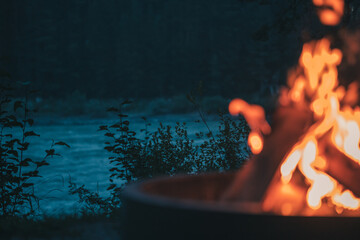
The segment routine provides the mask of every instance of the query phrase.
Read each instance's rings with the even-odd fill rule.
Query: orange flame
[[[248,144],[253,154],[258,154],[262,151],[263,147],[263,139],[262,134],[269,134],[271,131],[270,125],[268,123],[265,118],[265,113],[264,109],[260,106],[256,105],[251,105],[241,99],[235,99],[230,102],[229,107],[229,111],[231,115],[235,116],[239,114],[243,115],[250,127],[251,131],[248,137]]]
[[[288,88],[282,88],[278,100],[280,105],[298,108],[308,108],[312,113],[314,122],[302,137],[292,148],[284,158],[279,168],[279,180],[275,174],[273,184],[269,187],[271,195],[266,196],[263,202],[263,210],[277,212],[287,216],[298,212],[309,215],[309,211],[319,211],[324,208],[326,202],[336,213],[340,214],[345,210],[360,210],[360,199],[355,196],[353,192],[341,184],[338,180],[327,174],[326,169],[331,158],[325,148],[332,148],[336,149],[347,158],[360,165],[360,107],[355,106],[358,100],[358,85],[355,81],[346,88],[339,85],[338,76],[338,67],[342,61],[343,53],[338,49],[332,49],[330,39],[325,38],[304,44],[299,60],[299,68],[288,76]],[[248,143],[253,153],[257,154],[262,151],[264,142],[262,134],[269,134],[271,129],[265,119],[264,109],[256,105],[251,105],[240,99],[234,99],[229,106],[229,111],[232,115],[243,114],[252,131],[249,135]],[[333,26],[339,24],[344,11],[344,0],[313,0],[314,5],[319,7],[318,12],[320,20],[323,24]],[[304,191],[302,185],[308,186]],[[305,200],[298,200],[303,196]]]
[[[324,172],[326,164],[326,156],[321,156],[318,145],[320,138],[324,137],[326,133],[330,132],[330,141],[332,145],[351,159],[360,164],[360,150],[359,146],[360,138],[360,114],[359,109],[354,109],[347,104],[340,108],[340,101],[344,98],[346,103],[354,103],[357,99],[357,88],[356,84],[351,85],[345,94],[343,87],[338,86],[338,77],[337,66],[341,63],[342,54],[340,50],[336,49],[330,50],[330,41],[325,38],[316,42],[305,44],[300,59],[300,64],[303,68],[303,75],[297,77],[292,88],[283,94],[288,94],[287,98],[291,101],[286,104],[305,105],[309,105],[317,121],[311,126],[309,130],[298,144],[297,143],[285,158],[280,168],[281,177],[283,184],[288,184],[297,168],[306,179],[310,186],[307,192],[306,200],[309,207],[315,210],[321,208],[323,198],[329,198],[335,206],[350,209],[359,209],[360,205],[360,199],[356,198],[351,191],[346,189],[342,192],[338,192],[342,187],[338,181],[334,179]],[[311,99],[309,103],[307,99]]]
[[[252,131],[249,135],[248,138],[248,145],[249,145],[251,150],[253,154],[258,154],[262,151],[263,147],[263,139],[260,133]]]
[[[344,0],[313,0],[314,5],[318,7],[319,7],[318,13],[320,21],[325,25],[327,25],[334,26],[339,24],[341,20],[341,18],[344,12]]]

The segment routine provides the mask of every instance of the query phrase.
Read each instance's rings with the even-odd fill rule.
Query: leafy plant
[[[21,216],[26,217],[34,214],[39,207],[39,200],[34,191],[35,187],[32,179],[40,177],[39,172],[40,168],[49,165],[48,159],[59,155],[55,150],[55,145],[63,145],[69,147],[65,142],[52,142],[44,157],[37,161],[26,156],[30,143],[29,139],[41,136],[31,129],[35,121],[29,115],[34,111],[28,108],[28,94],[32,92],[28,92],[23,100],[17,100],[10,94],[13,89],[8,85],[0,85],[0,216]],[[26,86],[27,82],[22,84]]]
[[[197,172],[220,171],[227,171],[239,169],[243,163],[249,156],[250,152],[245,142],[249,133],[249,128],[244,120],[236,121],[224,113],[219,113],[219,121],[218,132],[214,137],[210,134],[197,133],[196,135],[199,139],[203,139],[203,142],[200,146],[198,156],[195,162],[196,166]]]
[[[201,119],[208,129],[207,133],[200,132],[195,135],[202,143],[195,143],[194,139],[190,139],[187,129],[187,124],[178,122],[174,127],[160,123],[158,128],[152,132],[149,131],[150,124],[145,117],[141,118],[144,120],[144,128],[140,131],[145,135],[142,137],[137,137],[139,133],[131,129],[131,125],[129,117],[123,111],[123,107],[132,103],[129,101],[123,101],[118,108],[109,108],[108,111],[115,113],[119,119],[113,125],[103,125],[98,128],[108,139],[105,143],[105,148],[110,154],[109,160],[111,164],[109,180],[110,184],[107,190],[110,191],[110,197],[105,198],[96,193],[91,192],[84,186],[78,187],[70,181],[70,193],[78,195],[79,201],[85,205],[83,211],[92,214],[110,214],[121,206],[119,194],[123,188],[127,183],[163,175],[169,176],[180,173],[193,174],[211,171],[224,171],[238,169],[246,158],[249,156],[249,151],[245,144],[247,135],[249,131],[245,121],[238,121],[223,113],[219,113],[219,125],[217,134],[214,134],[207,123],[205,117],[200,108],[198,110]]]
[[[85,188],[85,186],[78,187],[76,183],[72,182],[70,178],[69,183],[69,193],[72,195],[78,195],[79,197],[79,202],[83,203],[83,206],[81,210],[81,214],[86,215],[96,215],[103,214],[107,215],[113,211],[113,210],[112,206],[115,204],[111,204],[111,202],[109,198],[104,198],[100,196],[97,192],[93,192]]]

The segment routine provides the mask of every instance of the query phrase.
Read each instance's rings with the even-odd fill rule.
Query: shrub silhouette
[[[54,156],[60,156],[55,150],[56,145],[60,145],[69,147],[65,142],[52,142],[49,149],[45,150],[45,156],[41,159],[35,160],[26,156],[30,143],[30,138],[41,136],[30,129],[35,121],[29,116],[34,111],[28,108],[28,97],[31,91],[26,91],[25,98],[21,100],[16,100],[11,94],[13,88],[8,84],[1,84],[0,87],[0,217],[14,216],[27,217],[35,214],[39,207],[39,199],[34,192],[35,187],[32,179],[40,177],[39,172],[40,168],[49,165],[48,159]],[[28,83],[21,83],[27,88]]]
[[[246,145],[246,137],[249,131],[245,121],[234,120],[229,116],[223,113],[219,113],[220,120],[216,136],[210,129],[200,108],[199,110],[200,116],[209,131],[206,133],[200,132],[196,133],[196,138],[203,140],[201,144],[195,143],[194,139],[190,139],[187,129],[187,124],[177,122],[174,127],[160,123],[158,128],[153,132],[148,131],[150,124],[145,117],[141,117],[144,121],[144,128],[140,130],[145,135],[142,138],[138,137],[138,133],[131,129],[131,124],[127,114],[123,113],[123,108],[132,103],[129,101],[123,101],[118,108],[112,107],[107,110],[117,115],[118,121],[111,125],[103,125],[99,127],[99,131],[102,131],[108,139],[105,143],[105,150],[110,153],[109,161],[111,165],[109,178],[110,184],[107,189],[110,193],[110,197],[106,198],[102,197],[97,193],[91,192],[83,185],[79,187],[74,183],[70,181],[70,194],[78,195],[80,203],[84,204],[83,212],[89,214],[102,214],[109,215],[119,208],[121,205],[119,194],[125,185],[131,182],[158,176],[169,176],[180,173],[187,174],[194,174],[212,171],[225,171],[238,169],[249,156],[249,150]]]

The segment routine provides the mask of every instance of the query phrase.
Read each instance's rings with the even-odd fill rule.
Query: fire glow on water
[[[356,105],[358,99],[357,92],[358,86],[356,82],[351,83],[347,88],[338,84],[338,67],[342,60],[342,52],[338,49],[332,49],[330,39],[324,38],[304,44],[297,69],[288,76],[288,87],[282,89],[278,101],[281,106],[299,109],[307,109],[311,111],[314,121],[306,132],[284,158],[279,168],[281,178],[276,181],[276,187],[280,196],[266,198],[263,203],[264,211],[278,212],[284,215],[292,215],[299,204],[296,200],[299,194],[305,194],[307,206],[313,211],[320,210],[326,198],[326,204],[335,209],[338,214],[344,210],[358,210],[360,206],[360,199],[354,196],[353,192],[342,185],[334,178],[327,174],[325,170],[330,156],[324,149],[327,145],[336,149],[347,158],[360,165],[360,107]],[[251,131],[248,138],[248,144],[253,154],[258,154],[262,151],[264,143],[263,136],[270,134],[271,129],[265,118],[265,113],[262,107],[255,105],[251,105],[240,99],[234,99],[229,105],[229,112],[233,115],[242,114],[250,126]],[[314,5],[318,7],[318,17],[323,24],[333,26],[339,24],[344,11],[344,0],[313,0]],[[302,175],[308,187],[304,192],[292,181],[295,173]],[[282,196],[293,201],[288,201],[280,206],[274,204]]]

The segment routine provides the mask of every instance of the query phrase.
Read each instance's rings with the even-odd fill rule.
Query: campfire
[[[357,104],[358,100],[358,85],[356,81],[346,85],[340,84],[343,76],[339,76],[339,68],[346,58],[347,63],[354,62],[354,54],[360,52],[359,43],[351,44],[342,50],[334,47],[333,38],[330,36],[304,43],[297,66],[289,72],[287,86],[280,90],[277,107],[272,117],[271,125],[267,122],[264,109],[260,106],[250,104],[240,99],[234,99],[229,105],[229,112],[233,115],[243,115],[251,130],[247,141],[253,156],[239,172],[233,173],[196,175],[157,179],[127,187],[124,196],[126,208],[125,215],[127,226],[125,239],[143,239],[149,236],[159,239],[198,239],[297,239],[330,239],[353,238],[360,234],[360,156],[360,108]],[[320,20],[325,25],[334,26],[340,23],[344,10],[344,0],[313,0]],[[347,39],[350,44],[355,41]],[[139,225],[144,231],[139,231]]]
[[[248,145],[255,156],[244,169],[238,173],[235,181],[223,196],[223,201],[247,201],[260,203],[262,211],[283,215],[322,216],[342,215],[347,216],[360,216],[360,150],[359,146],[360,136],[360,107],[356,105],[358,100],[358,84],[354,81],[346,87],[339,84],[338,67],[342,63],[343,54],[340,49],[332,48],[331,37],[326,37],[303,44],[298,66],[289,73],[288,80],[288,86],[281,89],[278,101],[278,106],[273,118],[272,127],[266,122],[264,109],[256,105],[251,105],[240,99],[234,99],[229,106],[229,112],[233,115],[243,114],[251,129],[248,139]],[[341,20],[344,10],[344,0],[313,0],[314,5],[318,7],[319,20],[326,25],[337,25]]]

